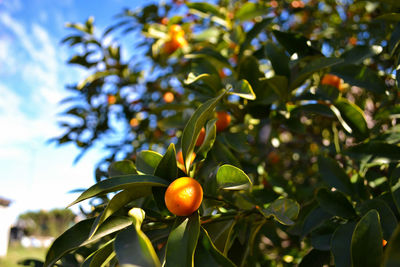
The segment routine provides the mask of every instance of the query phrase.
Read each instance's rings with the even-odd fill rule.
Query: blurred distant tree
[[[52,209],[54,210],[46,211],[42,210],[38,211],[31,211],[24,213],[19,216],[19,222],[26,226],[25,230],[27,236],[50,236],[55,237],[61,234],[73,224],[75,220],[76,216],[71,210],[65,209]]]

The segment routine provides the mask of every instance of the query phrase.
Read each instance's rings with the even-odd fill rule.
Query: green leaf
[[[171,182],[176,179],[178,174],[178,170],[176,158],[176,154],[175,145],[171,143],[163,157],[159,163],[154,173],[155,176],[160,177],[164,179],[169,182]],[[164,197],[166,188],[154,187],[152,188],[153,196],[158,206],[161,211],[166,209]]]
[[[69,207],[84,200],[97,196],[103,195],[107,193],[129,188],[132,189],[135,185],[141,188],[146,187],[159,186],[164,187],[168,186],[168,182],[161,178],[149,175],[124,175],[122,176],[117,176],[99,182],[88,189],[84,192],[73,202],[67,207]]]
[[[339,190],[347,194],[351,195],[353,192],[352,183],[351,185],[350,179],[343,169],[339,165],[336,161],[330,158],[319,156],[318,161],[318,165],[320,174],[322,178],[329,186],[334,187]]]
[[[235,19],[242,21],[250,20],[258,16],[261,16],[267,14],[268,10],[268,9],[265,5],[253,3],[254,2],[248,2],[241,6],[241,8],[236,12],[235,17]]]
[[[298,267],[319,267],[328,266],[330,262],[330,255],[329,251],[322,251],[314,249],[313,249],[305,256],[304,256]]]
[[[199,148],[196,153],[203,156],[205,159],[208,153],[211,149],[212,148],[216,138],[216,123],[217,119],[211,119],[213,120],[209,120],[206,125],[205,130],[206,131],[204,140],[202,144]]]
[[[334,114],[331,109],[327,106],[322,104],[305,104],[307,105],[302,105],[298,106],[292,110],[291,109],[291,114],[296,114],[294,115],[300,114],[301,116],[301,112],[320,115],[328,117],[332,117],[335,115]]]
[[[245,99],[251,100],[255,100],[256,98],[256,96],[251,86],[248,82],[247,80],[243,79],[234,83],[232,86],[233,91],[230,91],[229,94],[231,94],[239,96]]]
[[[307,78],[312,74],[326,68],[331,67],[340,63],[344,60],[340,58],[331,58],[321,57],[317,56],[319,57],[313,57],[311,61],[310,58],[306,58],[299,61],[303,61],[308,63],[307,64],[294,78],[293,76],[293,80],[290,85],[290,89],[293,90],[302,85]]]
[[[338,267],[351,267],[351,243],[352,237],[356,224],[355,222],[349,222],[349,223],[341,225],[337,228],[332,237],[331,244],[331,251],[334,258],[335,266]]]
[[[369,132],[366,121],[364,117],[363,111],[356,105],[346,100],[342,99],[335,102],[334,106],[335,107],[331,106],[332,111],[336,114],[338,118],[344,129],[357,138],[361,140],[368,138]],[[338,114],[334,107],[338,110],[340,114]]]
[[[105,236],[120,230],[126,227],[131,224],[131,220],[126,217],[112,217],[102,224],[95,235],[89,240],[88,239],[89,233],[95,218],[93,218],[81,221],[76,224],[66,231],[55,240],[49,249],[47,253],[45,262],[43,266],[52,266],[62,257],[69,252],[77,248],[94,242]]]
[[[356,216],[355,210],[344,194],[338,191],[333,192],[325,188],[322,188],[318,190],[316,198],[320,206],[326,211],[333,215],[345,218],[351,218]]]
[[[278,41],[289,53],[291,55],[295,53],[298,53],[299,57],[304,57],[310,55],[321,55],[321,53],[317,50],[311,47],[310,42],[310,41],[300,34],[298,33],[290,33],[274,30],[273,32],[275,36]]]
[[[335,74],[344,80],[344,82],[360,87],[364,88],[374,93],[382,94],[386,91],[386,86],[384,82],[377,74],[377,73],[365,66],[352,65],[350,63],[349,65],[337,66],[331,69],[331,73]]]
[[[398,223],[396,217],[391,209],[385,201],[378,199],[372,199],[366,201],[362,203],[360,207],[360,211],[362,215],[366,214],[369,211],[373,209],[377,211],[379,214],[381,225],[383,237],[384,239],[388,240],[392,234],[395,230]]]
[[[231,267],[236,266],[232,262],[219,251],[212,242],[206,230],[201,226],[201,231],[197,247],[196,248],[195,255],[194,266],[199,267],[217,266],[226,267]]]
[[[225,164],[219,168],[216,177],[217,182],[220,188],[222,188],[228,190],[238,190],[242,189],[247,188],[249,184],[253,184],[252,183],[249,177],[240,169],[236,167],[231,165]]]
[[[378,54],[377,50],[370,46],[364,45],[357,45],[349,50],[342,54],[341,58],[345,59],[344,60],[344,64],[360,64],[362,63],[364,59],[370,58]]]
[[[384,259],[382,266],[387,267],[395,267],[400,266],[400,224],[399,224],[396,229],[394,233],[388,242],[385,252]]]
[[[156,152],[148,150],[143,150],[145,151],[141,151],[137,157],[136,161],[137,169],[142,173],[153,175],[155,170],[157,167],[162,158],[162,155]]]
[[[329,213],[319,207],[316,208],[315,208],[310,212],[309,212],[304,220],[301,233],[302,237],[303,237],[310,233],[316,229],[326,221],[331,218],[332,218],[332,214]]]
[[[388,47],[390,55],[393,56],[395,52],[399,46],[400,42],[400,23],[397,23],[397,24],[394,29],[391,35],[390,39],[388,43]]]
[[[166,249],[166,254],[165,267],[188,267],[194,265],[194,255],[199,236],[200,228],[200,221],[198,212],[196,212],[189,217],[181,217],[177,218],[172,230],[168,238]]]
[[[94,252],[86,258],[82,265],[82,267],[101,267],[106,266],[106,264],[110,262],[115,256],[114,248],[113,244],[115,239],[112,239],[106,243],[100,248]]]
[[[133,186],[135,187],[125,189],[114,196],[108,203],[106,207],[102,212],[98,219],[94,223],[91,230],[90,238],[95,234],[98,228],[103,222],[117,211],[132,201],[137,199],[151,194],[152,192],[150,187],[146,186]]]
[[[200,133],[201,129],[205,124],[207,120],[211,118],[214,114],[214,110],[216,106],[220,99],[226,94],[225,90],[216,97],[209,100],[203,104],[196,110],[187,123],[183,131],[182,138],[182,152],[184,160],[185,169],[189,171],[190,165],[190,157],[191,157],[198,137]]]
[[[398,145],[385,143],[386,142],[376,141],[371,141],[369,142],[368,142],[353,146],[346,150],[346,154],[347,153],[351,155],[366,156],[373,156],[379,158],[387,159],[389,161],[396,161],[400,160],[400,148]]]
[[[265,30],[268,25],[272,22],[273,18],[274,17],[268,17],[263,19],[259,22],[256,22],[251,29],[247,32],[246,33],[245,38],[243,42],[240,46],[239,57],[248,49],[251,44],[252,40],[258,36],[261,32]]]
[[[359,266],[366,267],[379,267],[382,261],[382,256],[383,252],[382,247],[382,235],[379,218],[379,213],[375,210],[370,210],[367,214],[363,216],[356,226],[352,238],[351,245],[352,263],[355,267]]]
[[[211,14],[221,18],[225,18],[224,17],[219,11],[217,6],[206,2],[189,2],[185,4],[187,5],[187,7],[191,9],[194,9],[206,14]]]
[[[279,222],[285,225],[292,225],[294,224],[293,220],[296,219],[299,213],[300,208],[299,204],[295,201],[290,199],[282,198],[280,198],[271,203],[266,209],[262,209],[260,210],[263,215],[268,218],[268,217],[272,216]]]
[[[219,76],[212,74],[207,74],[207,73],[196,76],[191,72],[188,76],[186,80],[183,82],[188,85],[201,82],[205,84],[214,90],[214,92],[218,92],[223,86],[221,82],[221,80]]]
[[[136,168],[133,162],[129,160],[124,160],[122,161],[112,162],[109,167],[108,170],[109,177],[124,175],[129,174],[137,174]]]
[[[291,71],[290,73],[289,63],[290,59],[289,58],[283,49],[279,48],[276,44],[271,41],[270,41],[266,43],[265,50],[266,55],[270,61],[272,66],[274,70],[277,75],[285,76],[288,78],[290,78]]]
[[[197,51],[195,51],[190,54],[185,55],[185,58],[192,59],[202,58],[212,62],[218,69],[224,67],[231,68],[231,66],[228,60],[218,52],[211,48],[207,47]]]
[[[115,249],[118,261],[121,267],[138,266],[148,266],[150,267],[161,266],[160,262],[152,245],[150,241],[146,235],[140,230],[140,224],[135,225],[137,227],[130,226],[118,234],[115,239]]]

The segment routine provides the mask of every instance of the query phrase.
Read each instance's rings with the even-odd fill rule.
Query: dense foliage
[[[398,225],[400,217],[400,129],[398,123],[400,111],[399,71],[400,5],[396,0],[374,1],[331,0],[315,1],[220,1],[216,3],[176,1],[160,5],[149,4],[138,10],[126,10],[116,17],[116,23],[99,35],[91,18],[83,24],[69,24],[73,32],[63,43],[78,49],[69,62],[88,69],[87,79],[69,87],[77,96],[66,100],[69,106],[62,124],[67,132],[57,139],[58,143],[74,143],[85,151],[97,143],[105,143],[110,156],[96,166],[96,184],[84,192],[72,205],[91,198],[93,207],[87,218],[69,229],[54,242],[47,255],[45,266],[59,265],[108,266],[193,266],[399,266],[400,229]],[[177,177],[194,177],[203,186],[204,198],[199,210],[190,216],[176,217],[167,210],[164,203],[165,188]],[[124,48],[111,38],[134,36],[134,41]],[[227,112],[224,128],[218,126],[217,111]],[[204,126],[204,141],[195,146]],[[177,162],[176,153],[181,150],[183,162]]]

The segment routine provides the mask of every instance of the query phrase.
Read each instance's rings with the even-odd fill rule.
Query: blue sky
[[[64,27],[66,22],[82,22],[90,16],[95,17],[95,23],[99,32],[112,22],[112,17],[125,7],[134,8],[140,6],[144,1],[112,0],[106,1],[84,0],[64,0],[60,1],[46,0],[0,0],[0,169],[0,196],[13,200],[12,209],[15,216],[27,210],[62,208],[76,198],[77,194],[67,194],[68,191],[78,188],[86,188],[94,184],[93,165],[105,154],[98,147],[85,155],[76,165],[71,164],[79,151],[72,145],[58,147],[54,144],[46,144],[47,140],[62,133],[56,122],[58,113],[64,110],[58,102],[69,95],[65,89],[66,84],[79,81],[85,74],[81,69],[67,66],[66,62],[72,51],[67,47],[59,43],[70,31]]]

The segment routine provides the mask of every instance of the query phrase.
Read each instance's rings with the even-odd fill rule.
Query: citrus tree
[[[95,29],[94,20],[70,24],[72,34],[63,40],[66,45],[79,48],[69,62],[87,69],[89,76],[68,88],[77,96],[65,100],[69,105],[62,123],[66,134],[55,139],[59,143],[74,143],[84,151],[102,142],[111,154],[96,166],[96,183],[80,195],[71,205],[90,199],[92,207],[87,216],[56,239],[48,251],[44,266],[300,266],[399,266],[400,253],[400,195],[399,182],[400,174],[399,81],[400,4],[396,1],[331,1],[221,1],[212,2],[173,1],[161,5],[149,4],[138,10],[125,10],[116,17],[116,23],[100,34]],[[122,38],[134,36],[125,49],[120,41],[104,42],[111,38]]]

